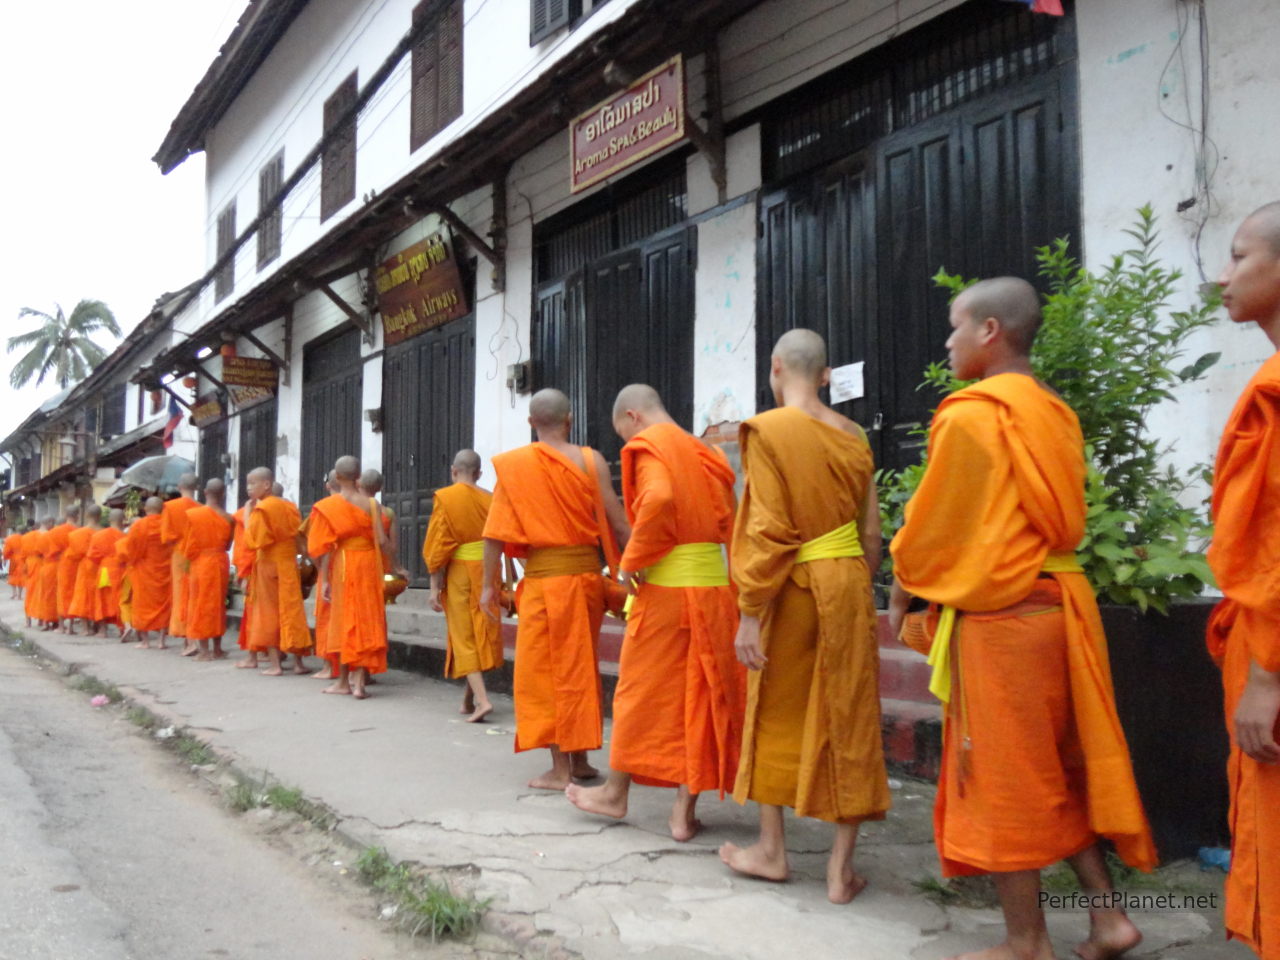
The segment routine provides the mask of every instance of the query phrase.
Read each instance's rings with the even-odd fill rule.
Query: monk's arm
[[[859,538],[868,567],[873,576],[880,567],[882,548],[881,524],[877,489],[873,479],[868,485],[858,520]]]
[[[674,503],[675,495],[670,471],[662,461],[647,452],[640,451],[636,454],[634,464],[636,496],[632,505],[635,522],[621,560],[621,571],[632,574],[655,563],[668,553],[676,542]]]
[[[1280,672],[1267,671],[1256,660],[1251,660],[1248,679],[1235,713],[1236,739],[1242,751],[1255,760],[1263,763],[1274,764],[1280,763],[1280,745],[1276,743],[1275,733],[1280,710]]]
[[[481,610],[494,621],[500,619],[497,606],[498,596],[498,585],[501,581],[501,572],[504,541],[484,537],[483,571],[483,585],[480,601]]]
[[[596,474],[605,507],[606,517],[613,532],[619,550],[625,550],[629,540],[631,530],[623,507],[612,486],[608,467],[602,455],[597,451],[592,451],[596,464]]]
[[[331,552],[325,552],[318,558],[318,572],[317,577],[323,585],[322,592],[323,599],[327,602],[331,602],[331,584],[329,573],[331,562]]]

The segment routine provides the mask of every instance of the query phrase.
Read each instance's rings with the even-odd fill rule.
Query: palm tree
[[[119,339],[122,332],[110,309],[100,300],[80,300],[68,317],[56,303],[56,316],[25,306],[19,311],[18,318],[37,317],[42,324],[34,330],[7,339],[7,352],[26,347],[31,348],[14,366],[10,374],[10,383],[16,389],[22,388],[35,376],[37,386],[50,374],[55,375],[60,388],[65,389],[73,383],[84,379],[106,356],[106,351],[90,337],[102,329]]]

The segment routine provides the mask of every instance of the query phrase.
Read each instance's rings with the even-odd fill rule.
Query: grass
[[[115,685],[106,683],[91,675],[85,674],[79,674],[71,681],[74,688],[91,696],[105,695],[111,703],[119,703],[124,699],[123,695]]]
[[[302,791],[298,788],[285,787],[281,785],[274,785],[267,790],[265,796],[265,805],[277,810],[303,813],[304,802]]]
[[[202,741],[188,734],[182,733],[173,739],[173,749],[188,762],[195,766],[204,766],[216,762],[216,756],[210,748]]]
[[[489,900],[480,900],[471,895],[458,895],[446,883],[418,873],[407,864],[394,862],[385,849],[371,847],[364,850],[356,861],[357,873],[363,881],[394,899],[398,908],[396,914],[397,922],[413,936],[430,936],[433,942],[445,937],[462,938],[474,932],[489,904]]]
[[[240,781],[226,791],[225,798],[228,807],[236,813],[244,813],[259,806],[260,800],[260,794],[248,782]]]
[[[152,730],[156,725],[156,719],[149,711],[141,707],[135,706],[130,706],[126,713],[126,718],[132,723],[142,729],[148,731]]]

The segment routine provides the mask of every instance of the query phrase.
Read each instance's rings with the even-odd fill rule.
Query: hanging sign
[[[391,346],[455,319],[465,316],[470,312],[467,295],[458,266],[451,234],[447,227],[442,228],[383,262],[375,271],[375,283],[384,333],[384,346]]]
[[[685,138],[684,78],[682,57],[678,54],[640,78],[625,89],[578,116],[570,126],[571,191],[575,193],[616,174],[656,152]]]
[[[216,394],[207,394],[197,398],[191,410],[191,423],[198,428],[206,427],[223,419],[225,412]]]
[[[278,383],[278,369],[272,360],[262,358],[223,356],[222,361],[222,381],[226,385],[231,401],[242,410],[275,397]]]

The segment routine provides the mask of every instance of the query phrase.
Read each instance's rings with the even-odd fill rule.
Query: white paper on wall
[[[830,397],[833,404],[864,397],[864,375],[865,361],[859,361],[854,363],[832,368],[830,382]]]

